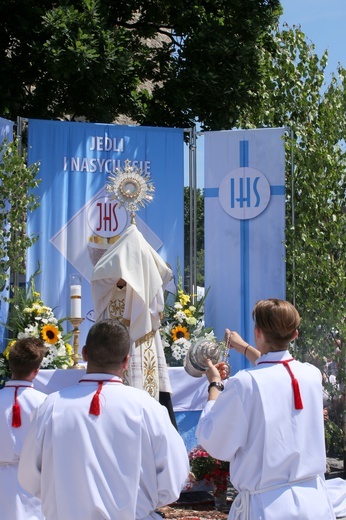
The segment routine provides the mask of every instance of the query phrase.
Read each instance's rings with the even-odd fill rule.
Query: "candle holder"
[[[78,361],[82,358],[79,354],[79,335],[80,333],[79,326],[84,320],[84,318],[69,318],[69,320],[73,327],[73,329],[72,333],[74,337],[73,346],[73,355],[71,356],[73,361],[73,365],[69,366],[69,369],[84,369],[85,367],[81,365],[78,364]]]

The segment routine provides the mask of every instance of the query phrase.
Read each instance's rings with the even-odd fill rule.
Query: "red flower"
[[[219,460],[211,457],[202,447],[198,446],[190,451],[189,456],[191,471],[197,481],[205,479],[208,481],[218,482],[220,481],[227,489],[227,479],[229,475],[229,462]]]

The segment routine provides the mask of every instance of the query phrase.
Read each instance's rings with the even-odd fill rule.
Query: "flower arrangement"
[[[27,292],[22,289],[18,289],[13,299],[7,328],[12,331],[12,335],[14,339],[9,340],[6,348],[1,356],[0,363],[0,378],[3,380],[10,379],[11,373],[8,364],[8,360],[10,349],[17,339],[25,338],[30,336],[40,338],[43,340],[47,348],[47,352],[41,364],[41,368],[46,369],[53,369],[58,368],[65,369],[72,364],[73,347],[67,342],[72,337],[72,332],[64,335],[62,324],[65,319],[58,320],[55,316],[53,309],[45,305],[41,299],[40,294],[35,291],[33,280],[31,280],[30,286],[30,290]]]
[[[225,492],[227,489],[229,478],[229,462],[225,461],[221,461],[210,456],[201,446],[197,446],[189,452],[190,469],[192,474],[190,478],[195,481],[200,481],[205,480],[213,483],[217,492]]]
[[[212,328],[204,328],[204,304],[207,294],[198,300],[195,305],[193,302],[193,296],[185,293],[182,288],[180,278],[174,304],[172,305],[166,305],[164,311],[163,325],[161,329],[161,337],[167,363],[170,364],[183,361],[192,343],[203,337],[211,341],[216,341]]]

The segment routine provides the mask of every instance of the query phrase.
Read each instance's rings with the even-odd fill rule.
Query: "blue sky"
[[[325,50],[328,50],[328,66],[326,72],[326,80],[332,72],[336,72],[338,63],[340,63],[346,69],[346,0],[280,0],[284,11],[280,20],[283,24],[285,22],[291,27],[294,25],[300,25],[308,40],[313,43],[317,54],[321,56]]]

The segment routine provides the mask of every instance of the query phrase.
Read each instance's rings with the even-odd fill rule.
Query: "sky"
[[[309,43],[315,44],[315,50],[318,56],[322,56],[324,51],[328,49],[328,66],[326,70],[326,80],[332,72],[336,73],[339,62],[346,69],[346,0],[280,0],[283,10],[283,14],[280,19],[281,24],[286,22],[290,27],[300,25],[301,29],[305,34]]]

